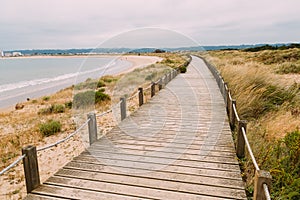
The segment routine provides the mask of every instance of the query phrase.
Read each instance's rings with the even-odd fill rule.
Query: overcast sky
[[[27,49],[70,48],[83,48],[96,47],[101,43],[121,33],[146,27],[160,28],[175,31],[194,39],[201,45],[217,45],[291,42],[299,42],[300,32],[300,16],[299,12],[300,0],[83,0],[0,0],[0,50]]]

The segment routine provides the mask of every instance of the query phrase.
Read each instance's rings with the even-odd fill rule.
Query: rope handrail
[[[233,109],[235,116],[238,122],[239,121],[240,121],[239,115],[238,115],[236,106],[237,105],[233,104]]]
[[[271,199],[268,186],[267,184],[263,184],[264,193],[265,193],[266,200],[271,200]]]
[[[150,89],[152,85],[151,83],[149,86],[144,89],[144,91]]]
[[[24,158],[25,158],[26,155],[24,153],[21,157],[20,155],[17,160],[16,160],[8,166],[5,168],[0,172],[0,176],[7,172],[8,171],[16,165]]]
[[[112,110],[111,108],[110,110],[108,110],[99,114],[96,115],[96,117],[100,117],[104,116],[104,115],[109,113],[113,111]]]
[[[122,101],[120,100],[119,102],[112,106],[112,108],[114,108],[120,105]]]
[[[233,100],[230,92],[228,92],[229,100],[232,101]]]
[[[127,98],[127,100],[130,100],[137,96],[139,93],[139,91],[136,91],[133,95]]]
[[[255,158],[249,143],[248,139],[246,135],[246,132],[244,127],[242,127],[242,131],[245,142],[246,145],[252,161],[256,170],[258,171],[260,170]]]
[[[156,84],[156,85],[160,83],[161,80],[159,79],[155,82],[153,83]]]
[[[63,139],[60,140],[52,144],[42,147],[37,149],[37,151],[41,151],[54,147],[52,146],[57,146],[57,145],[66,141],[70,138],[74,136],[77,133],[84,127],[87,125],[90,120],[89,118],[85,123],[84,123],[76,130],[74,132]]]

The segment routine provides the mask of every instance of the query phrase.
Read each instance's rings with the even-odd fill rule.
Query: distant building
[[[2,51],[0,51],[0,57],[4,57],[4,52]]]
[[[22,56],[22,53],[20,52],[13,52],[12,55],[14,57]]]
[[[12,55],[13,54],[9,52],[5,52],[4,55],[6,57],[11,57]]]

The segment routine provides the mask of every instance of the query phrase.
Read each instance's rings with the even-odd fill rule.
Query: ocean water
[[[85,81],[88,78],[98,78],[104,75],[110,74],[112,75],[120,73],[125,70],[129,69],[131,67],[131,63],[113,56],[109,57],[95,57],[50,57],[38,58],[28,57],[8,59],[0,58],[0,108],[8,107],[16,103],[24,101],[28,98],[34,98],[53,93],[59,90],[77,83]]]

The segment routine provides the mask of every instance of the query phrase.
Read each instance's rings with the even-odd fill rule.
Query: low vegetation
[[[65,111],[65,105],[61,104],[54,104],[50,106],[49,107],[40,109],[38,112],[39,115],[47,114],[58,113],[64,113]]]
[[[47,136],[45,137],[52,135],[61,131],[62,126],[60,122],[58,121],[53,120],[49,120],[48,122],[40,124],[39,127],[40,132],[44,135],[42,136]]]
[[[186,72],[186,68],[190,62],[191,61],[191,57],[190,56],[186,54],[168,53],[158,55],[164,58],[160,64],[165,65],[172,68],[177,69],[178,69],[182,72],[180,73],[184,73]]]
[[[86,108],[93,105],[98,104],[105,101],[109,101],[111,99],[109,95],[104,93],[101,89],[97,91],[91,90],[89,90],[84,92],[80,92],[75,95],[74,96],[73,106],[77,109],[82,108]]]
[[[249,140],[260,168],[271,172],[273,186],[271,192],[272,199],[300,199],[299,189],[300,183],[300,163],[299,159],[300,145],[299,127],[300,115],[300,75],[297,68],[300,57],[300,49],[296,48],[289,48],[282,50],[278,49],[274,50],[258,50],[244,51],[240,50],[222,51],[212,51],[206,57],[210,62],[214,63],[228,84],[234,98],[236,99],[238,111],[242,119],[246,119],[248,122],[247,130]],[[248,154],[245,160],[240,160],[242,166],[244,178],[247,183],[247,192],[250,198],[253,194],[253,184],[254,168]]]

